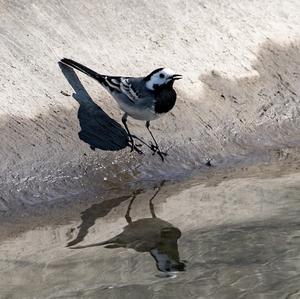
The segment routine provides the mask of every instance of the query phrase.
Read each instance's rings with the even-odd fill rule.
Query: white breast
[[[162,114],[159,114],[155,113],[154,109],[147,108],[141,109],[140,106],[130,106],[123,103],[118,102],[120,108],[130,116],[135,119],[146,121],[151,121],[156,119],[162,116]]]

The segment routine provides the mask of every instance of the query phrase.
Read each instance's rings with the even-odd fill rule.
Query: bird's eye
[[[164,74],[160,74],[159,77],[161,78],[165,78],[165,75]]]

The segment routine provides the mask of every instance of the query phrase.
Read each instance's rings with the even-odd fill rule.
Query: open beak
[[[177,80],[182,79],[182,75],[176,74],[175,73],[172,77],[172,80]]]

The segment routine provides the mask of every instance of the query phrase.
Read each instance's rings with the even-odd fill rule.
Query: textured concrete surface
[[[0,133],[0,226],[0,296],[14,298],[107,298],[168,298],[299,298],[299,157],[300,125],[299,121],[300,83],[300,2],[296,0],[252,1],[176,1],[134,1],[0,0]],[[172,112],[153,123],[153,132],[169,155],[165,163],[145,149],[145,155],[132,154],[126,144],[126,135],[121,123],[121,112],[111,97],[95,82],[83,75],[57,65],[61,57],[72,58],[102,73],[139,76],[162,66],[171,68],[185,77],[176,86],[178,101]],[[172,279],[159,277],[151,253],[138,251],[135,243],[122,238],[124,248],[88,248],[77,251],[65,248],[68,242],[84,245],[109,239],[121,234],[126,224],[124,216],[132,193],[137,191],[138,199],[132,208],[133,220],[150,218],[149,203],[154,187],[165,180],[166,185],[154,202],[158,226],[162,223],[182,233],[176,244],[180,258],[186,265],[187,271]],[[131,119],[128,123],[135,134],[149,142],[143,123]],[[147,235],[148,227],[142,227],[139,236]],[[209,158],[213,167],[204,165]]]
[[[12,208],[13,202],[32,203],[49,200],[66,194],[66,190],[60,191],[62,185],[69,184],[74,191],[79,180],[89,166],[93,168],[110,167],[114,161],[113,171],[119,176],[125,168],[129,182],[144,178],[167,177],[171,173],[175,176],[187,170],[201,168],[208,158],[230,162],[235,156],[241,156],[270,147],[294,146],[299,140],[299,76],[300,72],[299,35],[300,29],[299,16],[300,6],[299,1],[244,1],[240,3],[217,1],[97,1],[22,1],[0,1],[0,52],[2,58],[0,62],[1,130],[0,158],[1,190],[1,210]],[[125,146],[126,136],[120,123],[121,113],[109,95],[93,81],[81,74],[76,75],[73,71],[60,69],[57,62],[62,57],[72,58],[100,72],[109,74],[142,75],[157,67],[167,66],[184,75],[184,79],[176,85],[179,100],[172,113],[153,123],[154,133],[165,149],[169,149],[168,163],[162,164],[158,157],[146,152],[144,156],[132,155]],[[137,121],[129,121],[133,132],[148,141],[144,124]],[[113,181],[111,173],[102,170],[98,172],[99,182],[109,176]]]

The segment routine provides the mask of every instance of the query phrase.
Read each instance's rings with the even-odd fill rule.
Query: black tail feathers
[[[100,82],[104,81],[103,80],[103,75],[99,74],[98,73],[83,65],[73,60],[65,58],[62,58],[60,62],[64,64],[74,68],[84,73]]]

